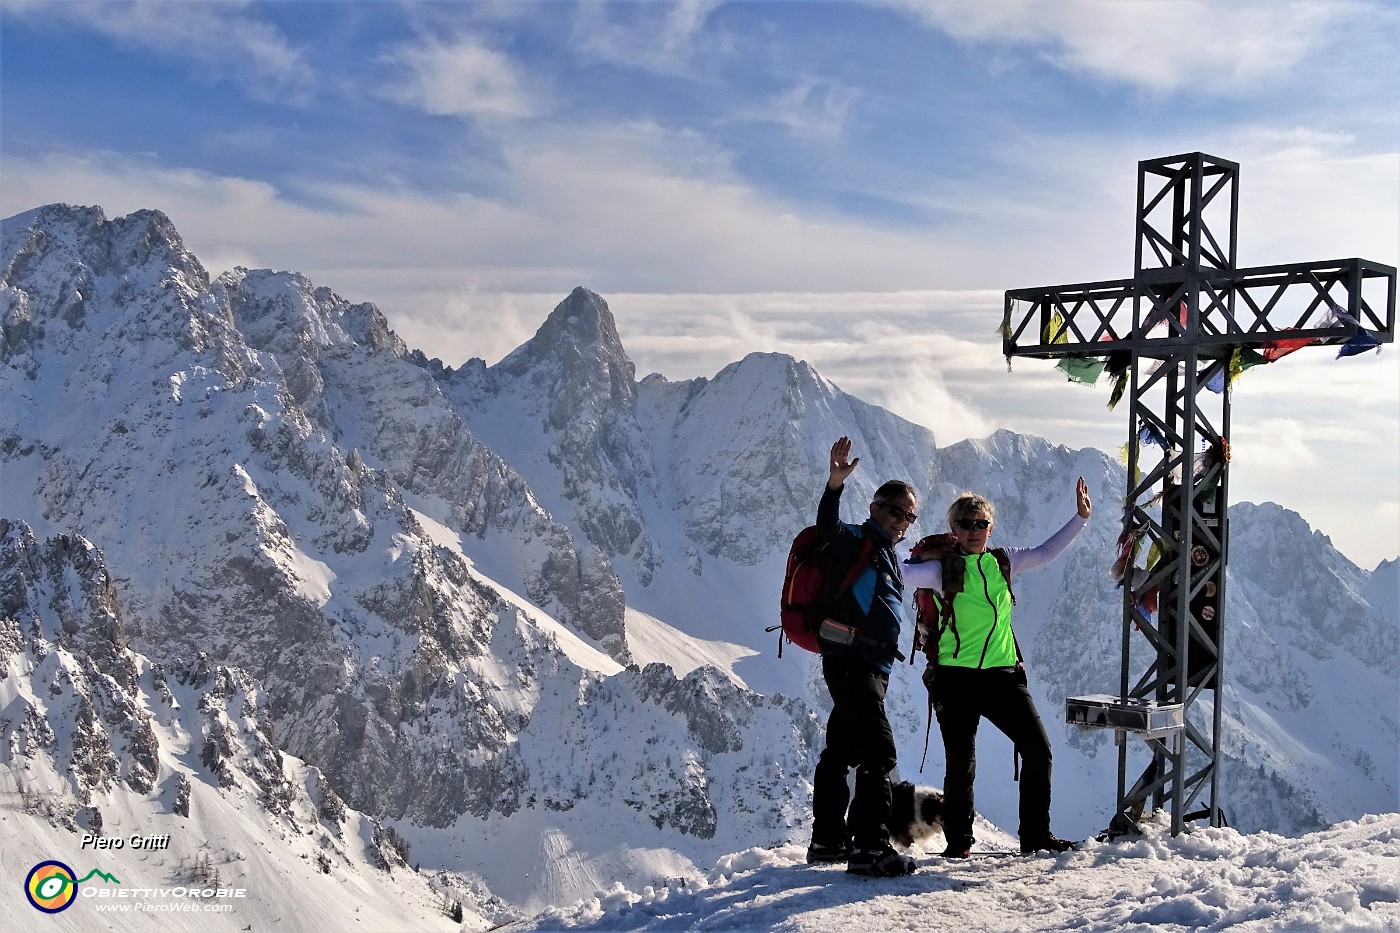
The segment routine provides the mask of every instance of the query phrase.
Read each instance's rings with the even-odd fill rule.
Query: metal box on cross
[[[1119,695],[1069,698],[1068,721],[1140,735],[1151,749],[1151,762],[1129,787],[1127,742],[1119,741],[1117,806],[1107,833],[1131,832],[1147,803],[1170,810],[1173,834],[1191,819],[1208,818],[1216,826],[1225,824],[1219,796],[1221,705],[1216,699],[1225,674],[1230,382],[1243,369],[1311,345],[1337,346],[1361,339],[1382,343],[1393,340],[1396,310],[1396,268],[1359,258],[1236,268],[1239,165],[1198,152],[1139,162],[1134,273],[1126,279],[1005,291],[1002,346],[1006,356],[1067,360],[1113,375],[1116,391],[1129,399],[1128,479],[1120,542],[1124,592]],[[1138,632],[1147,639],[1152,664],[1134,679],[1129,652]],[[1214,694],[1207,710],[1192,716],[1206,689]],[[1181,714],[1166,722],[1147,713],[1165,709]],[[1147,567],[1136,566],[1141,549],[1148,549]]]

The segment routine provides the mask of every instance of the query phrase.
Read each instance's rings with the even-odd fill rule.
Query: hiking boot
[[[1047,832],[1042,838],[1031,840],[1022,839],[1020,849],[1023,854],[1045,851],[1058,853],[1076,849],[1077,843],[1057,837]]]
[[[941,854],[943,858],[965,859],[970,856],[970,845],[963,845],[949,844]]]
[[[845,862],[851,857],[851,850],[848,843],[841,843],[833,845],[821,844],[814,842],[809,847],[806,854],[806,863],[811,864]]]
[[[898,852],[887,843],[882,846],[853,848],[848,862],[847,873],[877,877],[894,877],[912,874],[917,866],[914,859]]]

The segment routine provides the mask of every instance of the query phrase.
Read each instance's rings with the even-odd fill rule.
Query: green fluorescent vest
[[[953,623],[941,636],[939,647],[939,665],[978,668],[1012,667],[1018,662],[1012,628],[1012,603],[1010,589],[993,554],[985,552],[979,555],[965,556],[966,570],[962,591],[955,596],[953,602]]]

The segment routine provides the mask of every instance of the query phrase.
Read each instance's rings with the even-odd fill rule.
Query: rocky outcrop
[[[150,794],[168,766],[155,727],[157,715],[170,719],[166,727],[198,737],[202,765],[221,787],[251,789],[269,813],[287,813],[295,793],[284,772],[281,754],[268,736],[264,718],[268,705],[259,687],[241,671],[211,664],[207,656],[168,669],[154,665],[119,642],[121,612],[103,557],[87,540],[61,535],[40,544],[27,525],[0,519],[0,617],[7,632],[23,634],[17,649],[0,660],[23,716],[4,724],[4,739],[13,757],[24,759],[28,773],[61,775],[64,785],[49,798],[61,802],[48,815],[62,826],[101,826],[101,812],[94,800],[120,782],[138,794]],[[189,812],[188,776],[178,773],[172,811],[187,816]],[[171,687],[186,695],[183,704]]]

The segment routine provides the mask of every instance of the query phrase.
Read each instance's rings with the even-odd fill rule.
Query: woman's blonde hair
[[[995,523],[995,509],[991,502],[982,496],[974,493],[966,492],[958,497],[949,508],[947,515],[949,526],[954,526],[959,519],[967,517],[979,511],[990,521]]]

